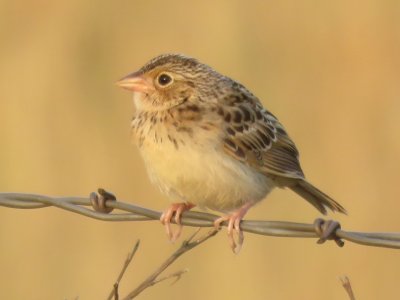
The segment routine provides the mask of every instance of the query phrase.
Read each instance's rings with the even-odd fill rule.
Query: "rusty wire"
[[[322,243],[328,240],[334,240],[339,246],[343,246],[343,240],[364,245],[400,249],[400,233],[384,233],[380,232],[374,233],[347,231],[341,229],[340,224],[335,221],[326,221],[318,218],[313,224],[298,223],[279,221],[259,221],[245,220],[241,222],[241,227],[243,231],[261,235],[283,237],[312,238],[318,238],[318,243]],[[120,212],[106,213],[92,209],[92,204],[94,193],[89,197],[51,197],[42,195],[13,193],[0,193],[0,206],[21,209],[34,209],[52,206],[99,220],[106,221],[140,221],[159,220],[161,212],[111,199],[106,199],[105,203],[105,207],[106,212],[110,212],[110,208],[118,210]],[[186,226],[201,227],[214,227],[213,222],[219,217],[213,214],[202,212],[189,211],[184,213],[182,219],[182,224]]]

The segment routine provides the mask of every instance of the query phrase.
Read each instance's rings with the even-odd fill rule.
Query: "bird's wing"
[[[297,148],[275,116],[263,108],[259,100],[246,90],[239,95],[232,95],[232,97],[225,97],[221,106],[218,112],[224,120],[223,125],[224,132],[223,137],[223,146],[226,153],[231,156],[266,174],[289,178],[304,178],[299,161],[299,154]]]

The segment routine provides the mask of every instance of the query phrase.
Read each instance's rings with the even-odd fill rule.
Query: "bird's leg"
[[[229,214],[221,217],[214,221],[214,227],[219,228],[223,222],[227,221],[228,223],[227,228],[230,245],[234,253],[237,254],[239,253],[244,241],[244,236],[242,231],[240,228],[240,223],[244,216],[247,212],[255,203],[248,202],[240,207],[240,208]],[[237,236],[237,241],[235,241],[234,232]]]
[[[182,231],[181,218],[183,212],[189,210],[195,206],[194,204],[187,202],[183,203],[173,203],[168,209],[163,212],[160,218],[161,223],[165,226],[166,232],[168,237],[171,242],[175,242],[179,237],[180,236]],[[174,216],[174,222],[178,225],[178,229],[177,231],[173,233],[171,229],[171,221]]]

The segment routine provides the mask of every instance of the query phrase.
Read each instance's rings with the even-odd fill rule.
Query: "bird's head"
[[[157,57],[151,60],[137,71],[126,76],[117,82],[117,85],[128,90],[133,91],[134,95],[134,102],[137,109],[146,111],[165,110],[183,103],[194,97],[203,98],[207,93],[218,80],[214,80],[221,76],[209,67],[192,58],[177,54],[165,54]]]

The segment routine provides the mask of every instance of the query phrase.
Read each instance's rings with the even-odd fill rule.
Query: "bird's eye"
[[[159,85],[164,86],[165,86],[169,85],[172,81],[172,77],[170,75],[163,73],[160,76],[159,74],[158,81]]]

